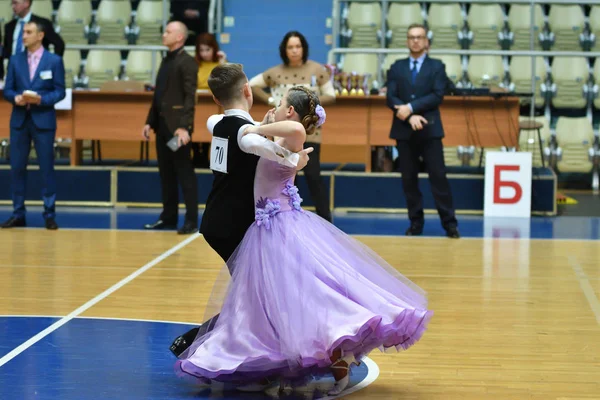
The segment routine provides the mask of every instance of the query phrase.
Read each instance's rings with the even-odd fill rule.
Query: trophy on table
[[[335,77],[339,79],[339,87],[340,95],[345,96],[349,94],[349,90],[348,89],[350,80],[348,74],[344,72],[342,72]]]

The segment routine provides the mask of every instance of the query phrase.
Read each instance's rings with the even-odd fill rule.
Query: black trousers
[[[226,262],[227,262],[235,250],[241,242],[243,240],[244,234],[238,235],[225,238],[219,237],[215,237],[208,235],[204,235],[204,237],[207,242],[216,253]],[[230,275],[234,272],[230,269]],[[230,267],[228,264],[228,269]]]
[[[310,194],[316,209],[316,213],[323,218],[330,222],[332,221],[331,212],[329,206],[329,201],[325,185],[321,178],[320,153],[321,143],[305,143],[303,148],[313,147],[314,151],[309,154],[309,160],[306,167],[303,170],[308,186]]]
[[[159,131],[156,137],[156,148],[159,171],[161,183],[163,210],[160,217],[162,221],[168,224],[177,224],[178,218],[179,193],[178,188],[178,184],[181,186],[186,208],[186,213],[185,220],[193,223],[196,227],[198,223],[198,203],[197,182],[192,162],[190,156],[191,142],[181,147],[174,153],[166,144],[172,137],[162,119],[159,124]]]
[[[419,132],[412,134],[409,140],[397,140],[398,158],[399,171],[402,175],[403,188],[406,199],[411,225],[423,227],[424,221],[423,203],[422,194],[418,186],[418,175],[420,168],[420,157],[422,157],[429,179],[437,210],[441,220],[442,226],[446,229],[457,226],[451,191],[446,174],[443,151],[443,146],[441,138],[424,138]]]
[[[209,155],[210,143],[199,143],[195,142],[191,144],[193,156],[192,157],[192,161],[195,168],[209,168]]]

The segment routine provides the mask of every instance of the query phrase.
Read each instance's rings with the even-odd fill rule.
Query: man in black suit
[[[156,133],[156,149],[162,193],[163,210],[157,222],[145,225],[144,229],[175,229],[177,225],[179,199],[178,182],[182,189],[186,208],[185,222],[177,233],[182,234],[196,233],[198,223],[197,181],[191,158],[191,139],[194,123],[198,65],[194,58],[184,51],[184,45],[189,33],[182,22],[171,22],[166,27],[163,37],[163,44],[169,49],[159,68],[156,79],[156,86],[150,110],[142,134],[145,139],[149,139],[151,129]],[[177,141],[177,145],[172,148],[167,144],[172,140]]]
[[[2,55],[0,57],[0,79],[4,79],[4,69],[3,58],[9,59],[12,55],[25,50],[23,42],[23,28],[26,23],[33,22],[43,25],[44,34],[42,45],[47,51],[50,45],[54,45],[54,53],[62,57],[64,53],[65,47],[64,41],[54,30],[51,21],[45,18],[35,15],[31,13],[31,6],[34,0],[12,0],[12,9],[16,18],[7,23],[4,28],[4,38]]]
[[[407,34],[407,42],[411,57],[394,62],[387,75],[387,106],[395,112],[389,137],[397,141],[399,170],[402,174],[403,189],[406,197],[410,222],[406,235],[422,235],[424,219],[422,195],[418,186],[418,176],[421,157],[425,164],[439,216],[449,238],[460,238],[457,226],[450,188],[446,175],[444,160],[442,139],[444,134],[439,108],[445,92],[448,79],[445,70],[445,65],[439,60],[428,57],[426,51],[428,47],[427,30],[423,25],[414,24],[409,27]]]

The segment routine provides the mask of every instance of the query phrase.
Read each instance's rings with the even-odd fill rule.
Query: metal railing
[[[429,49],[428,54],[437,55],[490,55],[511,56],[554,57],[583,57],[594,58],[600,56],[600,51],[566,51],[514,50],[484,50],[474,49],[470,50],[450,49]],[[367,54],[407,54],[410,52],[405,48],[386,48],[382,49],[376,48],[336,48],[329,51],[333,54],[348,54],[352,53]]]
[[[387,17],[390,4],[397,3],[411,4],[416,3],[457,3],[462,5],[471,3],[498,4],[498,2],[487,0],[438,0],[421,2],[417,1],[395,0],[333,0],[333,7],[332,14],[333,24],[332,28],[333,44],[328,56],[328,63],[336,63],[336,55],[353,53],[386,55],[393,54],[408,54],[408,48],[386,48]],[[535,30],[536,25],[534,7],[539,4],[551,4],[580,5],[585,4],[600,5],[600,0],[586,0],[582,1],[568,0],[550,0],[546,1],[534,0],[502,0],[500,4],[529,4],[531,8],[530,13],[529,50],[490,50],[450,49],[429,49],[428,53],[434,55],[457,55],[461,56],[482,55],[497,55],[505,57],[516,56],[531,56],[531,98],[530,117],[533,118],[535,111],[536,83],[536,57],[581,57],[594,58],[600,55],[599,51],[540,51],[535,49],[537,34]],[[339,47],[342,19],[342,4],[351,3],[379,3],[382,10],[380,48],[353,48]],[[379,83],[383,81],[383,60],[379,59],[377,79]]]

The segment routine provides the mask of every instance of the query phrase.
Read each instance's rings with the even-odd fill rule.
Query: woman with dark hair
[[[222,63],[227,62],[225,52],[220,51],[218,42],[213,34],[207,33],[203,33],[197,37],[195,48],[195,58],[199,65],[198,74],[198,81],[197,88],[201,90],[209,90],[208,83],[208,78],[213,68]]]
[[[195,52],[195,58],[199,65],[197,77],[197,89],[202,90],[209,90],[208,83],[208,78],[214,67],[227,61],[225,53],[219,49],[219,45],[214,35],[210,33],[203,33],[196,37]],[[193,160],[194,166],[198,168],[208,168],[209,164],[209,143],[201,143],[192,142]]]
[[[300,32],[292,31],[285,35],[279,47],[280,55],[283,63],[273,67],[264,72],[253,77],[250,82],[255,99],[269,105],[274,106],[278,105],[288,89],[298,85],[306,87],[314,91],[317,95],[321,104],[326,105],[335,102],[335,92],[329,71],[322,65],[314,61],[308,59],[309,53],[309,47],[305,37]],[[331,223],[332,219],[326,190],[320,175],[320,158],[321,131],[320,127],[304,146],[315,148],[304,171],[311,196],[315,205],[317,214]],[[265,92],[266,88],[270,88],[270,95]]]

